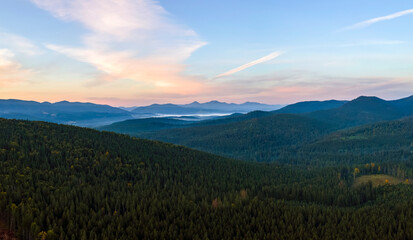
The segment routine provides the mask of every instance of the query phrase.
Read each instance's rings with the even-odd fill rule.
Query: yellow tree
[[[354,177],[354,179],[356,175],[360,173],[360,172],[359,168],[355,168],[353,173]]]
[[[41,240],[46,240],[47,234],[47,233],[43,231],[38,234],[38,239]]]

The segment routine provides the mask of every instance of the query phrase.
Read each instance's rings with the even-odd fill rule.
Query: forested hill
[[[406,115],[412,115],[413,113],[413,94],[412,96],[396,100],[390,101],[393,105],[394,106],[396,107],[402,112]]]
[[[272,115],[274,113],[262,111],[254,111],[246,114],[241,114],[237,113],[226,116],[217,117],[212,119],[199,121],[200,120],[183,120],[169,117],[161,118],[158,117],[154,118],[132,119],[114,123],[96,128],[99,130],[110,131],[127,134],[134,136],[140,136],[144,133],[150,133],[162,130],[189,127],[209,126],[240,122],[251,119]]]
[[[400,182],[413,177],[412,168],[400,162],[390,164],[361,166],[337,166],[333,168],[306,168],[247,162],[232,160],[169,144],[152,141],[135,139],[127,136],[81,128],[46,123],[0,119],[0,218],[23,239],[217,239],[341,239],[413,239],[413,190],[411,185],[388,185],[375,188],[370,183],[354,187],[353,183],[357,176],[381,173],[390,174]]]
[[[302,159],[301,163],[305,163],[315,165],[325,165],[350,164],[368,162],[379,162],[404,161],[413,158],[413,117],[403,119],[381,122],[339,131],[335,132],[316,141],[305,145],[293,154],[289,152],[289,158]]]
[[[303,144],[317,139],[322,136],[335,130],[334,126],[323,122],[298,115],[286,114],[273,114],[271,115],[233,123],[177,129],[173,129],[140,135],[140,136],[178,144],[221,155],[245,160],[262,161],[275,161],[281,153],[297,147]]]
[[[306,158],[310,160],[310,153],[317,153],[321,156],[322,155],[331,159],[335,159],[335,163],[346,156],[348,161],[350,158],[353,163],[362,159],[365,161],[368,157],[373,161],[388,161],[394,159],[403,160],[407,159],[413,155],[413,117],[398,120],[388,121],[366,125],[336,132],[329,135],[303,147],[301,151],[305,152]]]
[[[151,132],[166,129],[178,128],[195,123],[194,121],[189,121],[170,118],[145,118],[141,119],[135,119],[127,120],[110,124],[110,125],[99,127],[96,129],[107,131],[111,131],[119,133],[134,135],[140,134],[146,132]]]
[[[399,150],[404,149],[413,151],[413,117],[405,118],[404,119],[381,122],[353,128],[336,132],[315,142],[311,145],[325,146],[325,149],[332,148],[328,151],[362,153],[376,152],[382,150]]]
[[[327,108],[337,104],[339,107],[330,109],[298,114],[265,113],[237,116],[238,121],[224,123],[225,119],[211,120],[214,124],[202,126],[202,121],[198,126],[188,125],[180,129],[172,129],[147,133],[141,133],[136,135],[144,138],[155,139],[182,145],[224,156],[253,161],[285,161],[291,154],[296,153],[298,148],[321,138],[327,134],[340,129],[369,124],[389,120],[399,119],[409,115],[409,109],[413,109],[411,98],[407,98],[395,101],[387,101],[374,97],[360,97],[354,100],[347,102],[332,101],[300,104],[292,105],[290,110],[285,106],[286,111],[304,111],[309,108]],[[282,160],[281,156],[286,156]],[[251,115],[250,119],[246,118]]]
[[[277,113],[307,113],[316,111],[332,109],[340,107],[349,101],[327,100],[329,101],[308,101],[300,102],[288,105],[278,110],[272,112]]]
[[[357,126],[381,121],[398,119],[412,114],[407,109],[413,109],[413,102],[409,102],[404,99],[397,101],[388,101],[375,97],[368,97],[362,96],[337,108],[309,113],[305,116],[331,123],[341,128]]]
[[[188,127],[194,127],[218,125],[231,123],[235,123],[252,119],[259,118],[271,115],[283,113],[291,113],[298,114],[330,109],[340,107],[348,101],[328,100],[330,101],[314,101],[300,102],[293,104],[287,106],[275,111],[263,111],[257,110],[244,114],[236,113],[228,116],[218,117],[213,119],[198,121],[181,121],[178,125],[175,119],[165,118],[152,118],[128,120],[114,123],[106,126],[99,127],[96,129],[123,133],[138,136],[143,136],[142,133],[149,133],[161,130]],[[145,134],[145,136],[149,136],[152,134]],[[251,103],[253,107],[255,105]]]
[[[309,238],[330,239],[334,238],[357,239],[386,239],[393,238],[408,239],[413,237],[412,228],[398,225],[413,226],[412,187],[408,185],[386,186],[375,188],[370,184],[352,187],[355,176],[382,173],[394,173],[394,177],[402,179],[413,177],[411,168],[400,163],[389,165],[361,167],[355,174],[351,166],[312,169],[231,160],[169,144],[131,138],[127,136],[81,128],[38,122],[0,120],[0,212],[3,220],[23,239],[166,239],[290,239]]]
[[[97,128],[103,130],[129,134],[135,136],[147,137],[151,138],[152,132],[169,129],[180,128],[189,128],[198,127],[236,123],[253,119],[257,119],[272,115],[288,113],[301,115],[333,125],[338,129],[382,121],[396,119],[413,114],[413,96],[393,101],[387,101],[374,97],[365,97],[363,96],[351,101],[339,101],[335,100],[323,101],[309,101],[292,104],[278,110],[270,112],[260,111],[255,111],[244,114],[234,114],[229,116],[219,117],[213,119],[198,121],[182,121],[178,123],[175,119],[165,118],[152,118],[128,120]],[[168,131],[164,131],[162,134],[169,135]],[[187,133],[186,137],[191,137]],[[180,143],[179,140],[174,143]]]

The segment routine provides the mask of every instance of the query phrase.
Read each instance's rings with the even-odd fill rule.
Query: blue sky
[[[42,101],[86,101],[127,106],[169,102],[178,103],[215,100],[231,102],[256,101],[275,104],[283,104],[306,100],[351,99],[361,95],[375,95],[389,100],[413,95],[413,34],[410,30],[413,20],[413,4],[408,1],[268,1],[206,1],[178,0],[172,1],[126,0],[14,0],[0,2],[0,98],[15,98]]]

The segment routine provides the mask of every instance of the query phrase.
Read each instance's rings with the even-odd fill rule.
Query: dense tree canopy
[[[318,165],[301,165],[244,162],[221,157],[170,144],[133,138],[123,135],[55,124],[0,119],[0,211],[2,220],[23,239],[45,238],[50,239],[307,239],[413,239],[413,190],[411,184],[387,185],[375,188],[369,183],[353,187],[354,179],[362,175],[375,174],[389,174],[402,180],[413,177],[413,161],[411,157],[378,162],[360,160],[359,164],[339,164],[322,167]]]

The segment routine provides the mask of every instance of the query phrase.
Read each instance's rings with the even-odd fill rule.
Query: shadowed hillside
[[[346,103],[338,108],[327,110],[322,111],[318,111],[306,114],[308,117],[320,120],[325,121],[338,126],[341,128],[356,126],[381,121],[397,119],[406,116],[401,109],[397,107],[389,101],[386,101],[376,97],[365,97],[363,96],[356,99]]]
[[[284,114],[277,114],[264,117],[256,118],[239,122],[226,124],[186,128],[161,131],[154,133],[142,134],[141,136],[182,145],[225,156],[237,158],[245,160],[262,161],[272,161],[276,160],[281,152],[297,147],[304,143],[312,141],[334,130],[333,126],[319,121],[296,115]]]
[[[127,136],[81,128],[39,122],[0,120],[0,212],[7,225],[11,226],[21,239],[32,239],[36,237],[48,239],[161,239],[165,238],[182,239],[196,238],[223,239],[237,238],[242,239],[286,239],[309,238],[315,234],[324,239],[343,237],[349,238],[372,236],[376,239],[386,239],[396,234],[405,238],[413,237],[408,229],[400,231],[397,222],[412,225],[413,211],[411,201],[413,190],[411,185],[386,186],[375,188],[368,183],[356,188],[352,187],[355,176],[383,173],[399,178],[413,178],[413,166],[407,165],[413,161],[384,163],[380,165],[366,164],[353,169],[354,165],[338,165],[332,168],[314,168],[245,162],[228,159],[170,144],[132,138]],[[302,129],[311,129],[315,135],[320,133],[317,124],[313,126],[304,118],[291,115],[279,115],[278,126],[295,120],[297,129],[288,129],[292,142],[297,142]],[[371,228],[382,229],[384,231],[366,231]],[[361,218],[365,219],[362,226],[357,221]],[[303,229],[296,232],[290,229]]]

